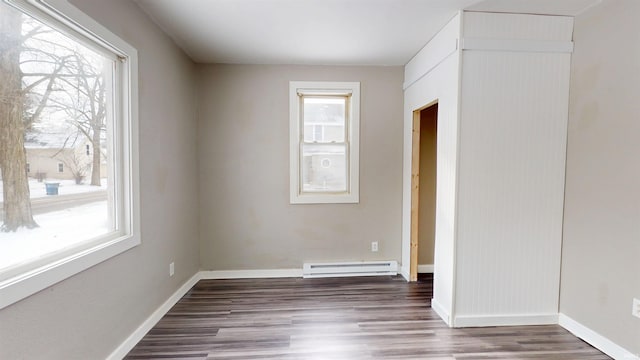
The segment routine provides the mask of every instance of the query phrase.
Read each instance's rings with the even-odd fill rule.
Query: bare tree
[[[92,157],[91,186],[101,186],[101,147],[102,137],[106,130],[107,103],[105,78],[102,71],[103,66],[76,48],[72,55],[72,59],[67,66],[73,76],[59,78],[67,91],[62,92],[63,97],[54,101],[56,107],[66,113],[69,122],[83,135],[91,142],[92,150]]]
[[[24,146],[25,125],[23,117],[24,94],[22,90],[22,73],[20,67],[20,55],[22,40],[20,15],[13,12],[2,10],[0,14],[0,130],[0,170],[2,174],[3,188],[3,201],[4,219],[1,231],[13,231],[22,226],[32,228],[37,226],[32,215],[28,182],[26,171],[26,154]]]
[[[81,184],[85,178],[87,174],[86,162],[82,160],[82,159],[75,150],[72,149],[71,151],[64,152],[58,155],[57,158],[58,160],[62,161],[69,170],[74,178],[75,184]]]
[[[32,228],[37,226],[31,211],[30,194],[26,166],[25,133],[40,116],[54,89],[54,81],[64,67],[64,60],[52,53],[45,57],[34,55],[41,50],[33,49],[34,53],[25,60],[23,56],[29,49],[25,42],[45,32],[40,26],[35,24],[29,27],[27,32],[23,32],[25,19],[21,13],[3,5],[0,14],[0,171],[2,175],[4,219],[0,231],[14,231],[21,227]],[[38,61],[50,63],[49,71],[41,74],[25,74],[21,67],[25,62]],[[36,88],[45,89],[37,96],[33,96]],[[29,102],[35,104],[31,109],[24,108]],[[26,75],[30,77],[29,83],[24,82]]]

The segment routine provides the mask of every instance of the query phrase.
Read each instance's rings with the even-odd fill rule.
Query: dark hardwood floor
[[[432,278],[428,276],[415,283],[407,283],[400,277],[364,277],[317,279],[286,278],[278,279],[202,280],[187,293],[137,345],[125,359],[395,359],[574,359],[579,360],[610,359],[605,355],[558,326],[527,326],[451,329],[444,324],[430,307],[432,292]]]

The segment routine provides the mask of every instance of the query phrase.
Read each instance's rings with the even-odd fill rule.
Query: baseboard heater
[[[371,262],[353,262],[331,263],[304,263],[303,268],[303,278],[334,277],[363,276],[390,275],[397,275],[398,268],[397,261],[373,261]]]

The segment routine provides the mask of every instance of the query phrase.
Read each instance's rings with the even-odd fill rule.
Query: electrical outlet
[[[632,311],[632,315],[636,317],[640,318],[640,299],[634,298],[633,300]]]
[[[169,275],[170,277],[174,275],[175,271],[174,261],[173,263],[172,261],[169,265]]]
[[[378,250],[378,242],[376,241],[372,242],[371,243],[371,251],[373,252],[377,252]]]

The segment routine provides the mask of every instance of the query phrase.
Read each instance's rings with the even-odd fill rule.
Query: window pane
[[[0,144],[0,154],[7,154],[9,160],[0,166],[0,200],[2,210],[0,215],[0,273],[10,268],[58,253],[115,231],[112,180],[110,175],[112,156],[109,144],[112,124],[109,107],[112,89],[108,80],[112,77],[113,61],[93,51],[74,40],[1,2],[0,4],[0,53],[8,54],[0,64],[0,98],[10,100],[4,105],[14,111],[0,111],[0,130],[3,135]]]
[[[319,142],[323,143],[338,142],[345,142],[346,97],[332,97],[328,96],[322,97],[312,97],[304,96],[303,101],[304,142]]]
[[[347,189],[347,177],[346,144],[302,144],[302,160],[301,168],[302,192],[345,192]]]

